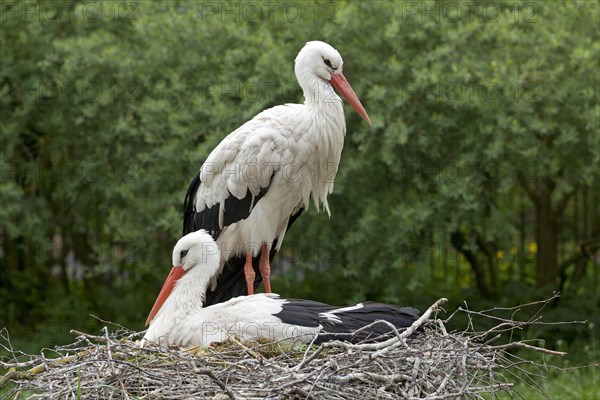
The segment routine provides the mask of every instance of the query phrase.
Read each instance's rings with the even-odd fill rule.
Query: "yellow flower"
[[[533,242],[532,242],[528,244],[528,249],[530,253],[535,254],[537,253],[537,243]]]

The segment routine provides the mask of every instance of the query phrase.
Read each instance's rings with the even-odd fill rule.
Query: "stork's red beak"
[[[371,125],[370,119],[367,113],[350,85],[342,73],[336,75],[332,75],[331,83],[339,92],[350,104],[359,115],[366,121]]]
[[[154,318],[164,303],[171,293],[174,287],[176,282],[184,275],[186,271],[180,266],[174,266],[167,277],[159,294],[154,304],[146,321],[145,326],[148,326]]]

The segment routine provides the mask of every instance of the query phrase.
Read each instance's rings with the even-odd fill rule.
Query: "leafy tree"
[[[594,2],[291,2],[263,3],[179,1],[149,2],[27,2],[2,3],[0,34],[1,135],[0,206],[0,304],[3,322],[34,326],[49,321],[91,325],[87,312],[139,327],[165,273],[171,249],[181,231],[181,205],[188,183],[207,155],[224,136],[263,109],[278,104],[303,101],[293,73],[293,59],[305,41],[319,39],[332,43],[345,58],[344,71],[374,121],[371,128],[350,110],[345,148],[331,201],[332,219],[310,208],[287,235],[279,266],[295,266],[278,284],[282,293],[337,302],[372,299],[424,305],[441,292],[453,290],[462,297],[499,300],[525,295],[522,287],[548,285],[570,289],[566,270],[576,263],[572,277],[582,279],[591,254],[597,250],[600,221],[598,100],[599,74],[598,5]],[[585,282],[572,280],[572,286],[583,290]]]
[[[340,234],[344,249],[335,257],[358,276],[376,278],[367,282],[380,293],[388,283],[395,287],[397,280],[381,280],[390,268],[403,269],[412,254],[412,244],[434,245],[441,254],[450,242],[470,264],[480,294],[493,298],[500,294],[498,254],[515,246],[521,255],[533,251],[537,258],[537,285],[558,285],[558,252],[563,213],[574,193],[582,189],[598,190],[598,121],[598,59],[598,8],[590,2],[549,3],[481,3],[427,2],[421,3],[385,4],[351,3],[339,13],[340,26],[335,29],[347,60],[360,63],[352,72],[359,76],[357,93],[367,93],[366,105],[374,122],[373,128],[352,124],[338,182],[340,197],[333,201],[334,215],[326,243]],[[522,215],[532,209],[535,229],[521,226]],[[537,244],[526,248],[518,233]],[[317,231],[329,225],[313,223]]]

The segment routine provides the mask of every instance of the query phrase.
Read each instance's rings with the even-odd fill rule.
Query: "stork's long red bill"
[[[174,266],[167,277],[159,294],[150,312],[146,321],[145,326],[148,326],[149,324],[154,318],[164,303],[171,293],[177,281],[184,275],[186,271],[180,266]]]
[[[348,102],[361,117],[371,125],[370,119],[366,111],[357,96],[348,82],[342,73],[338,73],[340,74],[332,75],[331,83]]]

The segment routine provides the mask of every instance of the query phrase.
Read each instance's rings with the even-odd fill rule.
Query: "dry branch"
[[[10,355],[0,359],[0,367],[9,371],[0,378],[0,385],[6,385],[3,398],[17,399],[24,390],[35,393],[32,398],[41,397],[51,399],[81,398],[92,399],[117,398],[141,398],[183,399],[187,398],[244,399],[318,398],[331,399],[377,398],[384,399],[448,399],[452,398],[481,399],[487,393],[512,392],[517,378],[540,390],[536,382],[541,378],[523,369],[523,364],[536,364],[509,353],[514,348],[559,356],[565,354],[511,339],[508,343],[498,343],[500,333],[512,332],[539,321],[539,311],[527,321],[500,318],[492,313],[497,310],[473,311],[461,308],[450,316],[465,312],[469,318],[468,329],[458,332],[447,332],[446,321],[432,318],[446,299],[441,299],[435,303],[406,331],[398,332],[385,342],[377,344],[351,344],[337,341],[319,345],[295,345],[267,342],[241,342],[233,337],[226,343],[203,349],[160,349],[152,346],[140,348],[137,341],[142,336],[119,325],[114,333],[104,328],[101,335],[93,335],[73,330],[76,340],[73,344],[53,348],[59,358],[25,354],[12,348],[7,331],[0,331],[0,350]],[[483,332],[474,331],[471,318],[487,318],[497,324]],[[552,299],[521,306],[514,310],[532,307],[543,308]]]

